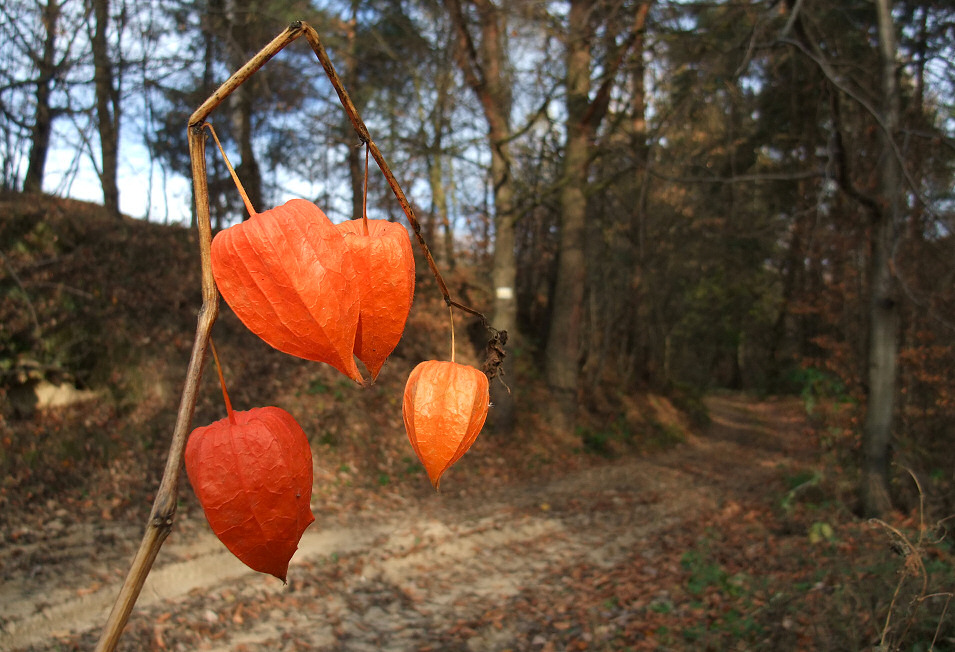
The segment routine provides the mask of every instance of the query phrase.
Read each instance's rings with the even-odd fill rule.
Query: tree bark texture
[[[645,238],[646,228],[646,210],[649,193],[649,157],[650,151],[647,139],[647,96],[645,79],[646,69],[644,58],[647,19],[653,0],[647,0],[637,8],[635,23],[636,40],[634,45],[630,77],[631,81],[631,119],[626,125],[627,145],[633,159],[634,168],[633,203],[629,218],[629,246],[633,263],[631,278],[632,292],[627,322],[629,331],[634,334],[633,350],[630,354],[631,360],[639,362],[630,365],[625,376],[631,378],[636,373],[646,379],[649,374],[652,329],[644,327],[647,316],[646,304],[648,298],[646,276]]]
[[[50,99],[55,71],[55,55],[56,37],[60,8],[57,0],[48,0],[43,10],[43,21],[45,33],[43,51],[38,62],[38,76],[36,86],[36,111],[31,136],[31,146],[28,166],[23,185],[24,192],[41,192],[49,146],[54,113],[50,105]]]
[[[490,0],[470,0],[475,11],[480,38],[477,45],[472,36],[461,0],[443,0],[451,16],[456,36],[455,55],[466,82],[477,98],[487,123],[491,158],[490,170],[494,205],[494,220],[495,236],[493,249],[492,278],[495,294],[491,324],[495,329],[508,331],[512,342],[517,329],[515,225],[514,188],[511,174],[512,158],[510,150],[512,97],[507,55],[507,38],[506,10]],[[514,425],[514,397],[498,383],[492,383],[491,397],[495,407],[490,423],[495,430],[508,431]]]
[[[900,101],[897,79],[898,68],[895,29],[892,19],[892,5],[890,0],[876,0],[881,67],[881,79],[884,105],[880,178],[883,196],[881,206],[872,225],[869,304],[868,377],[869,388],[864,427],[864,461],[862,491],[863,509],[868,516],[882,515],[891,508],[889,496],[889,461],[896,391],[899,318],[896,283],[891,263],[901,199],[901,170],[891,145],[899,125]]]
[[[364,155],[364,149],[355,135],[354,130],[347,116],[342,116],[342,128],[343,140],[347,150],[347,158],[352,202],[351,219],[356,220],[362,218],[365,204],[364,181],[365,176]],[[357,73],[358,65],[356,44],[357,38],[358,4],[357,0],[352,0],[350,16],[345,37],[346,43],[343,54],[344,64],[344,73],[342,78],[356,104],[356,108],[360,109],[362,105]]]
[[[587,201],[584,191],[586,186],[589,168],[591,131],[585,121],[589,106],[591,52],[590,15],[592,0],[572,0],[569,13],[566,49],[566,137],[559,197],[560,213],[560,228],[556,283],[554,291],[545,363],[546,380],[551,388],[564,392],[574,392],[577,387],[580,364],[580,349],[584,320],[584,298],[586,281],[585,232],[587,213]]]
[[[441,239],[436,255],[437,260],[445,267],[453,270],[455,265],[453,238],[453,233],[450,227],[447,194],[444,181],[444,172],[442,163],[444,158],[441,149],[441,136],[438,132],[432,155],[428,157],[428,168],[429,182],[432,198],[431,222],[434,227],[433,232],[439,226],[441,230]]]
[[[516,330],[516,303],[514,290],[516,277],[514,193],[511,175],[512,157],[510,150],[512,96],[507,62],[506,25],[505,11],[490,0],[472,0],[471,4],[475,9],[480,38],[477,44],[472,37],[461,0],[444,0],[451,14],[457,38],[455,54],[466,81],[478,100],[488,126],[488,136],[491,153],[491,176],[494,205],[494,219],[495,233],[492,278],[495,288],[495,301],[491,325],[500,330],[506,330],[513,335]]]
[[[264,210],[262,177],[253,147],[252,134],[253,100],[257,84],[253,81],[239,87],[229,99],[229,110],[233,132],[239,152],[240,162],[236,169],[251,203],[256,210]],[[252,23],[259,13],[234,0],[226,3],[225,17],[228,30],[227,47],[230,65],[235,71],[244,65],[248,57],[250,35],[255,33]]]
[[[110,55],[108,41],[108,31],[110,19],[110,7],[109,0],[92,0],[94,27],[91,43],[94,65],[94,80],[98,129],[100,138],[101,160],[100,180],[103,192],[105,209],[109,215],[117,220],[121,218],[119,207],[119,191],[117,182],[120,120],[120,93],[116,85],[113,63]]]

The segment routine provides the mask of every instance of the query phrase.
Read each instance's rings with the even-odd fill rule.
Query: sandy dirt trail
[[[664,453],[577,472],[540,484],[507,487],[476,505],[468,498],[441,496],[402,508],[309,528],[292,562],[288,585],[251,571],[231,556],[202,524],[185,524],[186,537],[173,535],[163,550],[138,602],[120,647],[125,650],[475,650],[542,649],[547,636],[522,625],[519,618],[506,618],[479,626],[461,627],[497,605],[506,610],[509,598],[543,587],[559,587],[569,569],[580,564],[614,566],[638,553],[652,560],[656,535],[735,499],[738,492],[757,490],[773,473],[807,452],[792,404],[762,403],[737,397],[717,397],[707,401],[714,421],[704,434]],[[0,552],[5,567],[0,590],[0,651],[90,649],[113,601],[139,533],[115,523],[108,528],[79,526],[63,533],[57,555],[46,554],[36,569],[21,561],[32,554],[28,546]]]

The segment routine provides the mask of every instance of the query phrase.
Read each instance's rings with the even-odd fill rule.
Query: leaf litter
[[[818,573],[821,559],[880,544],[862,524],[837,525],[839,541],[816,547],[772,499],[785,489],[784,475],[816,463],[814,444],[795,404],[723,397],[709,401],[715,424],[680,447],[650,456],[607,462],[532,483],[503,483],[491,490],[459,481],[457,493],[403,497],[353,488],[363,509],[322,512],[314,533],[306,538],[289,571],[288,585],[225,565],[197,513],[178,519],[169,543],[160,556],[156,574],[176,569],[199,578],[196,585],[149,600],[148,587],[120,643],[125,650],[459,650],[692,649],[733,646],[734,642],[795,648],[816,645],[837,578]],[[4,608],[0,647],[13,650],[83,650],[92,647],[117,583],[134,529],[113,521],[93,525],[72,521],[67,510],[60,532],[4,532],[2,601]],[[879,623],[872,618],[859,624],[875,633]],[[69,539],[73,547],[58,557],[54,552]]]

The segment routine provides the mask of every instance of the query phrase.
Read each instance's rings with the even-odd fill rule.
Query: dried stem
[[[940,595],[947,595],[947,599],[935,631],[931,645],[928,652],[933,652],[946,614],[953,595],[949,593]],[[935,597],[933,596],[925,596],[928,597]]]
[[[946,595],[950,599],[946,601],[945,612],[951,598],[951,593],[927,595],[929,575],[923,560],[927,532],[924,519],[924,494],[921,484],[916,475],[911,469],[902,466],[912,478],[918,491],[920,500],[919,511],[919,524],[918,537],[915,544],[899,529],[880,519],[870,519],[871,523],[877,524],[896,537],[902,545],[903,554],[906,560],[887,612],[881,635],[880,648],[888,649],[886,641],[890,631],[890,627],[897,601],[904,583],[909,576],[916,576],[921,578],[921,587],[918,597],[912,601],[915,607],[910,614],[904,629],[900,635],[899,640],[903,638],[911,627],[918,609],[926,599],[935,595]],[[931,647],[934,649],[935,638]],[[910,560],[914,560],[914,564],[910,564]],[[939,633],[936,629],[936,638]]]
[[[368,177],[369,175],[369,151],[367,145],[365,148],[365,162],[363,184],[362,211],[362,220],[363,232],[365,236],[369,235],[367,212]]]
[[[454,363],[455,361],[455,341],[454,324],[454,320],[453,309],[449,305],[449,314],[451,337],[451,362]]]
[[[482,313],[452,301],[449,290],[438,269],[428,246],[421,232],[421,227],[412,207],[379,149],[372,139],[354,104],[347,93],[324,48],[316,31],[305,23],[294,23],[293,27],[297,25],[303,30],[306,37],[339,97],[341,103],[356,132],[378,165],[388,184],[395,195],[411,226],[416,238],[447,305],[456,307],[481,317],[486,325],[487,321]]]
[[[214,127],[209,123],[205,123],[201,125],[209,130],[217,146],[229,172],[251,218],[257,214],[238,176],[217,136]]]
[[[213,325],[218,315],[218,296],[211,269],[211,230],[205,156],[205,145],[200,126],[190,127],[188,135],[194,183],[202,275],[202,305],[199,312],[197,329],[186,374],[186,379],[164,471],[140,547],[137,551],[95,649],[99,652],[114,651],[161,546],[171,531],[178,498],[178,488],[185,445],[195,409],[198,387]]]
[[[289,44],[304,34],[335,89],[344,109],[357,133],[378,165],[407,217],[447,305],[455,307],[480,317],[486,326],[488,322],[482,313],[453,301],[421,232],[421,227],[410,204],[377,146],[371,139],[367,129],[332,65],[316,31],[304,22],[297,20],[263,48],[216,90],[190,117],[187,126],[195,196],[201,267],[202,302],[199,312],[197,328],[166,463],[145,533],[96,646],[97,652],[110,652],[114,650],[160,549],[171,530],[176,509],[184,449],[194,413],[204,360],[211,341],[211,331],[218,315],[219,298],[211,268],[211,226],[203,124],[214,110],[266,63]],[[493,336],[503,345],[507,333],[493,331]]]
[[[209,342],[215,365],[229,421],[231,425],[236,425],[233,408],[227,389],[222,368],[218,354],[214,342],[211,337]]]

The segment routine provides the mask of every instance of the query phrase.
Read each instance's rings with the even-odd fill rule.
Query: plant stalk
[[[195,409],[198,388],[213,326],[218,315],[218,296],[211,269],[211,230],[204,141],[200,127],[190,128],[188,135],[194,183],[202,275],[202,304],[199,312],[197,329],[187,370],[185,383],[164,471],[146,527],[145,533],[95,648],[96,652],[109,652],[114,651],[161,546],[171,531],[178,500],[178,486],[185,446]]]
[[[186,442],[195,410],[198,388],[213,326],[218,316],[219,298],[211,267],[211,226],[203,124],[212,112],[266,63],[288,45],[304,34],[335,89],[350,121],[379,167],[407,217],[447,305],[478,316],[489,329],[488,322],[482,313],[453,301],[421,231],[421,227],[410,204],[379,149],[374,142],[334,68],[315,30],[304,22],[296,20],[220,86],[189,118],[187,129],[196,205],[201,267],[202,304],[199,311],[197,329],[165,467],[143,538],[107,620],[95,650],[99,652],[112,652],[116,647],[138,597],[161,547],[171,531],[178,500],[178,488]]]

